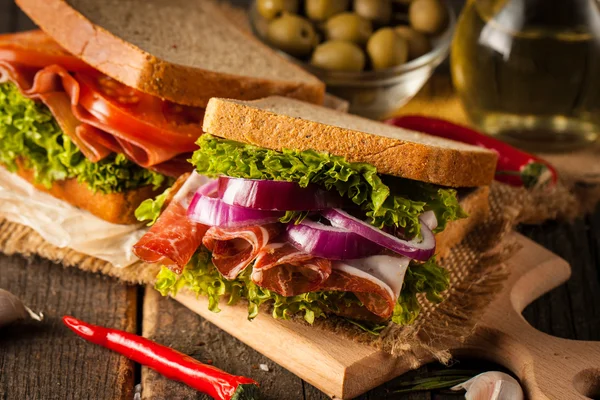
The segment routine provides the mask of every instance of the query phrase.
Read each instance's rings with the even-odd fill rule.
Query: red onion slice
[[[212,180],[198,188],[197,193],[199,193],[202,195],[210,197],[215,197],[218,191],[218,180]]]
[[[315,185],[310,185],[305,188],[294,182],[234,178],[222,176],[218,178],[219,186],[219,196],[226,204],[262,210],[297,211],[305,211],[322,210],[328,208],[341,207],[345,201],[335,192],[327,191]]]
[[[339,209],[329,209],[321,212],[322,215],[329,220],[334,227],[342,228],[355,233],[394,252],[419,261],[426,261],[434,255],[435,251],[435,237],[431,230],[425,223],[421,223],[422,240],[414,239],[409,241],[400,239],[377,228],[366,222],[360,220]]]
[[[435,211],[429,210],[420,215],[419,219],[420,219],[422,223],[426,225],[429,229],[433,231],[438,226],[438,222],[434,212]]]
[[[306,220],[301,223],[296,225],[290,223],[287,228],[287,239],[292,245],[298,249],[314,256],[334,260],[342,260],[357,259],[366,257],[381,253],[382,247],[363,237],[340,227],[329,226],[313,221]]]
[[[187,211],[188,218],[195,222],[210,226],[227,227],[233,227],[253,225],[260,225],[275,222],[285,214],[283,212],[265,211],[258,210],[228,205],[218,198],[213,198],[203,194],[198,191],[194,196]]]

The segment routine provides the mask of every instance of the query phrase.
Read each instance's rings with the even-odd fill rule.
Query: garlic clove
[[[466,400],[524,400],[524,395],[522,389],[517,380],[508,374],[496,371],[489,371],[478,375],[462,383],[451,388],[453,390],[466,390],[465,397]]]
[[[43,314],[41,313],[37,314],[23,304],[20,299],[11,293],[3,289],[0,289],[0,328],[16,321],[25,319],[29,317],[38,321],[43,320]]]

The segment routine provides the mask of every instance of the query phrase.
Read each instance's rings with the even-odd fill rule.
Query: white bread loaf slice
[[[451,187],[472,187],[488,185],[493,181],[497,159],[496,153],[477,147],[391,126],[356,116],[295,100],[281,97],[270,97],[254,101],[244,101],[216,98],[210,99],[204,119],[203,130],[213,135],[279,151],[285,149],[306,150],[311,149],[343,157],[352,162],[365,162],[374,165],[380,173]]]
[[[29,17],[64,48],[95,68],[117,80],[141,91],[182,104],[204,107],[211,97],[226,97],[244,99],[255,99],[275,94],[292,97],[322,105],[325,87],[318,79],[277,54],[250,34],[236,28],[211,0],[16,0],[18,4]]]

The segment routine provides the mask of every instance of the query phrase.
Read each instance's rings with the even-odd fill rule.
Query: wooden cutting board
[[[523,246],[508,262],[510,275],[497,299],[489,305],[475,332],[464,345],[452,350],[453,354],[459,356],[483,357],[503,365],[513,371],[520,379],[528,398],[533,400],[552,399],[585,399],[600,390],[600,342],[584,342],[557,338],[543,333],[530,326],[521,315],[522,310],[530,303],[545,293],[565,282],[571,274],[570,266],[559,257],[528,239],[515,233],[517,241]],[[268,357],[332,397],[346,399],[354,397],[412,369],[407,360],[393,357],[388,354],[330,333],[292,322],[276,320],[263,313],[250,323],[247,319],[247,309],[243,306],[223,306],[219,314],[208,311],[206,299],[180,293],[175,299],[203,317]],[[424,364],[432,361],[431,357],[425,356],[419,361]]]

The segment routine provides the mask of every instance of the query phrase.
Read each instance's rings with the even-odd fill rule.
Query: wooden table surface
[[[122,284],[115,280],[63,267],[39,258],[27,259],[0,255],[0,288],[7,289],[23,299],[33,310],[42,310],[47,317],[43,323],[29,323],[10,327],[0,332],[0,399],[133,399],[137,384],[142,383],[142,399],[208,399],[181,384],[170,381],[115,354],[82,341],[61,325],[60,316],[71,314],[91,322],[134,331],[233,373],[250,376],[261,382],[265,398],[283,400],[303,399],[308,400],[325,399],[325,395],[302,380],[170,299],[161,298],[156,292]],[[573,266],[573,275],[569,282],[536,301],[525,310],[524,316],[536,328],[555,336],[584,340],[600,340],[600,206],[595,213],[570,224],[550,222],[540,226],[521,227],[520,231],[567,260]],[[462,396],[442,391],[433,391],[400,395],[392,392],[406,375],[362,395],[359,399],[454,399]],[[29,29],[34,26],[10,0],[0,0],[0,33]],[[456,360],[460,368],[486,369],[498,367],[481,360]],[[445,367],[433,364],[410,373],[410,377],[425,376],[430,372]],[[268,371],[262,371],[261,364],[267,365]]]

